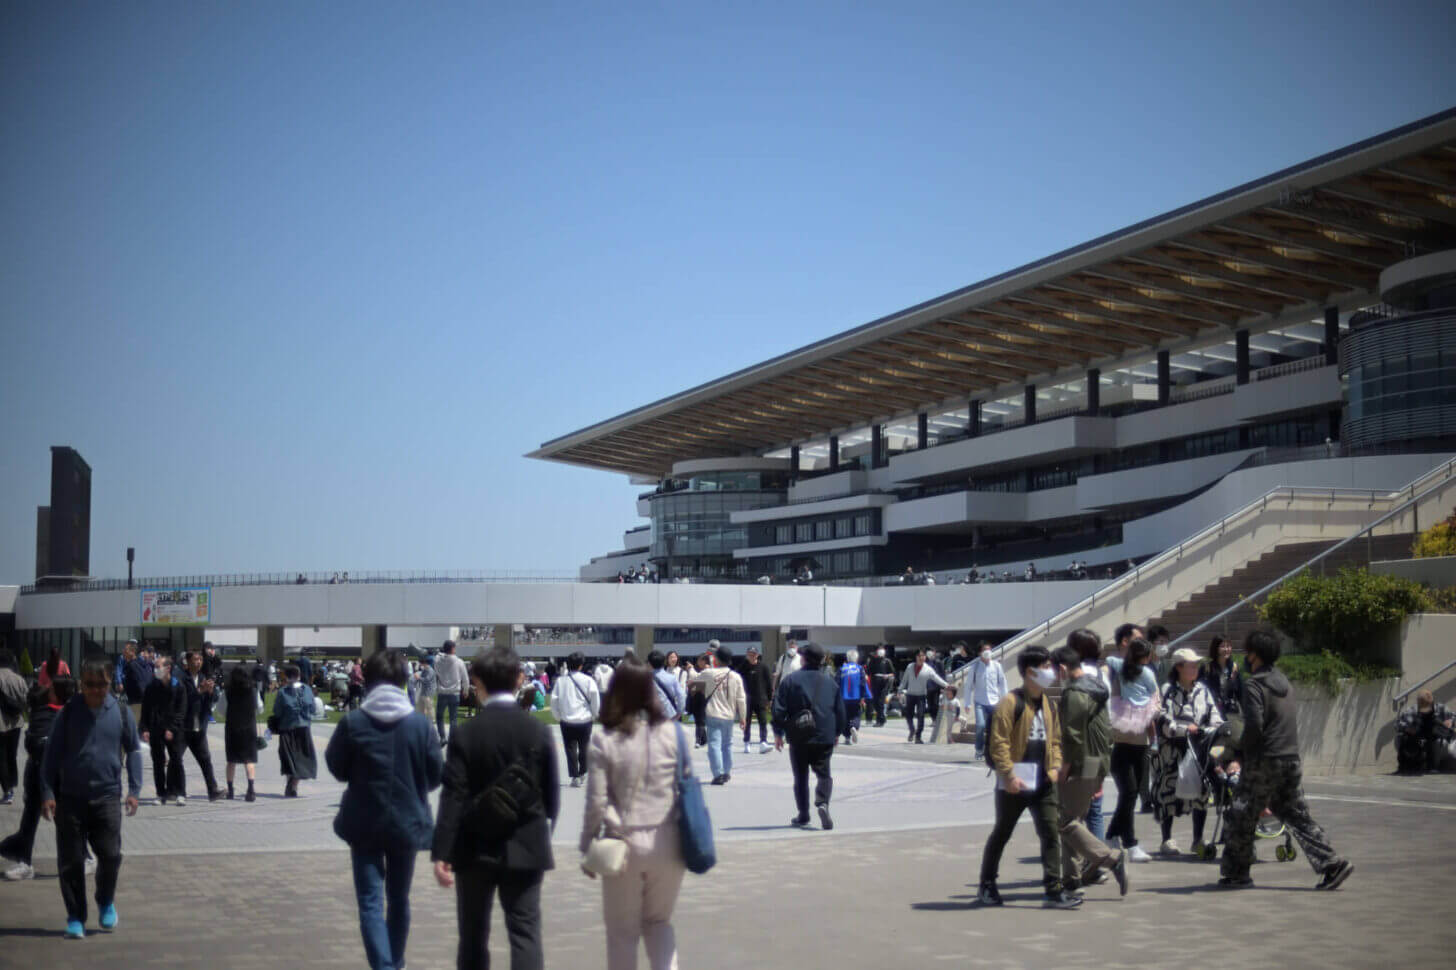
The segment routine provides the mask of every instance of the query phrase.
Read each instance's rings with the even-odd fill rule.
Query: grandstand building
[[[959,581],[968,573],[1063,575],[1074,560],[1099,578],[1164,550],[1275,486],[1395,489],[1456,452],[1456,113],[1453,109],[1256,180],[547,442],[529,456],[614,471],[646,486],[636,511],[649,521],[624,533],[622,548],[581,567],[582,580],[614,579],[620,570],[651,563],[662,578],[714,582],[789,581],[806,566],[817,581],[875,584],[912,571]]]

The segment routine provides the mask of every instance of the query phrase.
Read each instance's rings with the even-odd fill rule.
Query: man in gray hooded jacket
[[[1316,888],[1329,891],[1338,888],[1353,871],[1353,864],[1339,856],[1309,812],[1302,788],[1302,766],[1299,753],[1294,692],[1288,679],[1275,665],[1282,651],[1276,637],[1268,631],[1251,631],[1244,644],[1250,676],[1243,679],[1242,710],[1246,722],[1240,748],[1244,759],[1242,780],[1226,816],[1227,843],[1219,886],[1232,889],[1252,887],[1249,871],[1253,858],[1255,829],[1265,806],[1291,830],[1316,874],[1322,877]]]

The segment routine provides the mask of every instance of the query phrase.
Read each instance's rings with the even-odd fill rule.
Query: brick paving
[[[742,756],[729,786],[708,791],[722,842],[719,867],[705,877],[688,876],[675,918],[683,967],[873,968],[954,963],[976,967],[1222,966],[1351,967],[1447,962],[1456,944],[1456,931],[1439,906],[1456,891],[1456,877],[1443,853],[1456,820],[1456,777],[1316,779],[1308,785],[1315,815],[1359,870],[1340,893],[1317,893],[1306,862],[1274,863],[1269,843],[1262,845],[1255,890],[1231,893],[1211,889],[1218,866],[1181,859],[1133,867],[1134,892],[1123,901],[1112,887],[1092,888],[1083,909],[1067,913],[1042,911],[1036,848],[1029,822],[1022,823],[1003,861],[1004,910],[983,911],[974,904],[975,876],[989,816],[985,770],[944,763],[944,749],[907,750],[888,729],[837,756],[836,832],[789,830],[788,774],[781,755]],[[320,969],[364,967],[346,855],[328,829],[339,787],[321,780],[306,799],[148,809],[124,824],[126,851],[117,903],[123,924],[112,934],[92,930],[85,942],[61,940],[62,912],[50,849],[38,850],[39,879],[0,885],[0,968],[207,967],[274,970],[282,962]],[[580,794],[570,789],[558,834],[560,868],[547,877],[544,908],[548,967],[590,968],[604,965],[599,886],[577,873],[569,847],[579,827]],[[412,894],[413,925],[408,965],[416,969],[453,966],[454,896],[435,885],[422,854]],[[492,936],[496,965],[508,965],[499,915]],[[18,809],[0,809],[0,829],[13,826]],[[1187,845],[1187,822],[1174,832]]]

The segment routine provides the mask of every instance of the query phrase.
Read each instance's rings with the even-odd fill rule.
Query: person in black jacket
[[[199,651],[186,651],[185,658],[187,669],[178,677],[185,692],[185,707],[182,727],[185,748],[192,753],[203,775],[209,801],[219,801],[224,795],[216,782],[206,731],[210,716],[212,701],[216,688],[216,682],[204,674],[204,656]],[[186,777],[179,751],[177,775],[180,787],[177,803],[185,805]]]
[[[184,748],[183,720],[186,708],[185,689],[173,678],[171,657],[163,655],[156,659],[154,679],[144,692],[140,727],[142,740],[150,745],[157,802],[163,805],[169,797],[176,798],[183,794],[180,778],[182,752]]]
[[[771,673],[767,665],[762,663],[759,648],[751,646],[747,649],[745,660],[738,670],[745,686],[748,714],[743,731],[744,754],[750,753],[752,723],[756,716],[758,723],[759,747],[760,754],[769,750],[767,739],[767,729],[769,706],[773,690]]]
[[[515,691],[521,667],[518,655],[508,647],[498,646],[474,659],[469,674],[481,709],[450,736],[431,855],[437,883],[456,890],[459,937],[456,966],[461,970],[488,967],[489,914],[493,897],[499,893],[511,948],[511,970],[543,970],[540,901],[544,872],[554,867],[550,837],[559,812],[559,790],[555,746],[544,724],[515,705]],[[509,790],[520,809],[512,819],[489,809],[498,800],[483,796]]]
[[[13,881],[33,878],[32,856],[35,836],[41,815],[41,790],[40,771],[46,743],[57,714],[74,693],[74,680],[68,676],[53,678],[50,688],[36,686],[30,689],[28,696],[29,724],[24,738],[27,760],[24,777],[22,814],[18,830],[0,842],[0,856],[18,863],[4,873],[4,878]]]
[[[782,751],[787,734],[797,814],[790,822],[798,828],[809,824],[808,774],[812,770],[816,777],[814,803],[824,831],[834,827],[828,808],[833,788],[830,761],[837,739],[847,731],[847,711],[835,679],[822,675],[826,653],[819,644],[810,642],[801,646],[799,652],[804,667],[781,680],[773,702],[773,720],[776,750]]]
[[[1244,679],[1242,703],[1244,730],[1240,745],[1243,761],[1242,780],[1225,817],[1227,846],[1221,868],[1220,888],[1239,889],[1254,885],[1249,875],[1255,830],[1265,806],[1291,830],[1316,874],[1322,876],[1315,889],[1330,890],[1338,888],[1353,871],[1353,864],[1339,856],[1309,812],[1302,788],[1302,770],[1296,723],[1296,704],[1292,685],[1275,665],[1282,650],[1273,633],[1256,629],[1247,636],[1244,647],[1250,675]]]

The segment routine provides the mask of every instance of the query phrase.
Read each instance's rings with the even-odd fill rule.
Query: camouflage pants
[[[1302,788],[1302,768],[1299,758],[1273,758],[1244,765],[1241,782],[1226,815],[1226,848],[1222,863],[1222,876],[1247,877],[1254,855],[1255,832],[1263,809],[1267,806],[1290,830],[1316,874],[1321,874],[1340,859],[1320,827],[1311,817]]]

